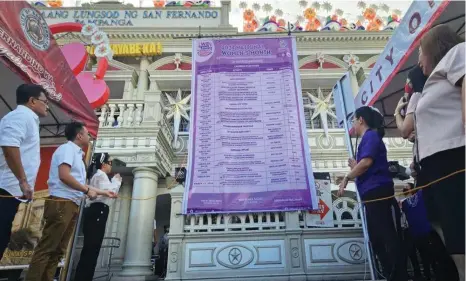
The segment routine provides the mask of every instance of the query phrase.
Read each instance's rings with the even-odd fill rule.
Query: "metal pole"
[[[361,217],[361,221],[363,233],[365,239],[366,254],[368,258],[371,277],[371,280],[376,280],[375,275],[373,259],[371,248],[369,244],[369,238],[366,221],[365,214],[365,206],[361,203],[361,199],[358,191],[356,188],[357,201],[360,206],[359,211]],[[349,133],[349,128],[347,118],[347,113],[344,98],[345,100],[345,96],[343,92],[343,88],[340,81],[337,83],[339,84],[341,96],[340,95],[341,110],[342,108],[344,119],[343,117],[345,136],[347,143],[348,152],[351,158],[355,158],[354,152],[351,140]]]
[[[71,278],[72,269],[74,258],[74,251],[76,247],[78,238],[79,230],[79,228],[81,224],[82,216],[85,204],[86,197],[85,195],[81,201],[81,202],[79,210],[79,214],[77,222],[75,229],[74,234],[72,245],[70,251],[68,264],[66,266],[65,264],[66,272],[66,279],[64,280],[69,281]]]
[[[78,239],[79,229],[81,224],[83,212],[85,205],[86,197],[88,196],[83,196],[83,198],[81,201],[79,209],[79,213],[78,218],[75,229],[71,248],[69,252],[68,263],[66,264],[65,262],[66,276],[66,281],[69,281],[71,277],[72,269],[74,258],[74,254],[76,247]],[[88,167],[94,153],[96,141],[94,140],[89,146],[85,161],[87,166]]]

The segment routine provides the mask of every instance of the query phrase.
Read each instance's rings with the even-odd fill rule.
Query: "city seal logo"
[[[44,19],[39,12],[32,8],[23,8],[20,13],[20,24],[23,31],[27,39],[31,44],[35,48],[41,51],[45,51],[50,47],[51,39],[50,41],[51,36],[50,31],[47,24]]]
[[[202,57],[206,57],[210,56],[213,52],[213,44],[212,42],[204,41],[200,41],[198,45],[198,56]]]

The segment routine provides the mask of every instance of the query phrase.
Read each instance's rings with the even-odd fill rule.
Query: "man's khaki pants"
[[[59,262],[66,252],[69,241],[73,234],[79,211],[78,205],[71,201],[51,196],[50,199],[61,200],[59,201],[46,200],[44,208],[44,214],[45,224],[40,241],[35,249],[25,281],[52,281],[53,279]]]

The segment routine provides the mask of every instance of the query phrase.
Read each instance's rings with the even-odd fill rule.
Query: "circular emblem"
[[[357,244],[351,244],[349,248],[349,253],[350,257],[354,260],[361,260],[362,256],[362,248]]]
[[[50,39],[51,35],[47,24],[39,12],[34,9],[30,8],[23,8],[20,13],[20,24],[23,31],[27,39],[31,44],[35,48],[41,51],[46,51],[50,46]]]
[[[296,247],[292,249],[292,257],[294,258],[298,258],[299,256],[299,251],[297,247]]]
[[[176,263],[178,259],[177,254],[176,252],[172,252],[171,255],[171,259],[170,257],[171,262]]]
[[[232,248],[229,252],[228,256],[229,260],[232,265],[237,265],[241,262],[242,258],[242,253],[240,249],[236,248]]]

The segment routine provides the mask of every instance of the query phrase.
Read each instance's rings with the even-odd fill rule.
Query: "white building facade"
[[[331,209],[334,219],[334,228],[316,228],[307,226],[304,212],[185,216],[181,214],[184,186],[176,185],[172,177],[176,168],[186,166],[189,131],[189,120],[183,116],[177,129],[172,118],[167,118],[167,112],[189,108],[189,100],[191,85],[191,60],[192,40],[179,37],[233,35],[239,31],[229,24],[230,0],[223,0],[220,7],[200,8],[135,8],[115,3],[103,3],[71,8],[40,8],[49,24],[69,21],[94,22],[106,32],[115,54],[105,78],[111,92],[109,102],[96,111],[100,126],[94,152],[105,152],[126,163],[126,167],[114,167],[124,178],[119,200],[112,206],[107,225],[107,237],[118,237],[122,241],[111,257],[109,248],[102,249],[96,276],[105,271],[110,260],[114,280],[148,280],[152,279],[151,261],[153,222],[157,220],[157,231],[160,238],[164,226],[170,226],[167,280],[333,280],[361,280],[370,277],[357,203],[350,191],[348,197],[333,198]],[[329,172],[334,190],[340,178],[348,171],[347,164],[348,153],[343,131],[337,128],[331,89],[338,79],[350,69],[362,68],[367,75],[390,37],[392,31],[358,31],[294,33],[296,37],[308,137],[314,172]],[[388,138],[386,142],[390,160],[396,160],[407,167],[411,161],[411,145],[402,139]],[[79,33],[60,37],[58,43],[64,44],[81,40]],[[106,18],[101,15],[106,12],[114,15]],[[91,71],[93,66],[91,62],[86,70]]]

